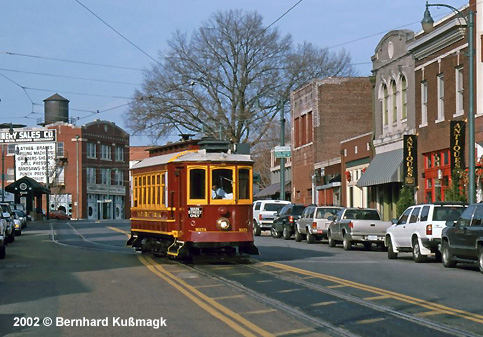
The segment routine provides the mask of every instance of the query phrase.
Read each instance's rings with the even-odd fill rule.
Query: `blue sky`
[[[425,7],[425,0],[376,1],[372,0],[301,0],[243,0],[77,0],[0,0],[0,123],[17,123],[35,127],[38,119],[43,117],[43,99],[57,93],[70,100],[70,117],[78,118],[77,125],[85,124],[97,118],[112,121],[125,128],[123,117],[127,110],[127,103],[135,90],[143,82],[143,70],[149,70],[154,61],[117,34],[80,4],[82,4],[154,59],[166,49],[167,41],[175,30],[191,33],[218,10],[241,9],[260,12],[266,25],[270,25],[294,5],[299,4],[273,25],[283,33],[290,33],[295,43],[305,41],[336,51],[343,48],[351,54],[353,63],[361,76],[370,75],[372,55],[377,44],[385,33],[393,29],[410,29],[418,32]],[[132,136],[131,145],[150,145],[152,140],[139,136]],[[430,8],[435,20],[450,13],[444,8]],[[450,0],[443,3],[459,8],[468,2],[461,0]]]

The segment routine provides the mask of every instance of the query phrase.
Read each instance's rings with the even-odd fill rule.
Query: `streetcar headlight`
[[[229,219],[225,218],[226,217],[222,217],[217,220],[217,227],[222,230],[229,230],[230,228],[230,223]]]

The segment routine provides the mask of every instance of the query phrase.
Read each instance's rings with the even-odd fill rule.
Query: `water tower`
[[[44,114],[45,116],[44,125],[52,124],[59,121],[68,123],[69,119],[69,100],[68,100],[56,93],[50,97],[44,100]]]

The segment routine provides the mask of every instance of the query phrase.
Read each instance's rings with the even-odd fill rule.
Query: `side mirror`
[[[334,219],[334,215],[333,217],[332,215],[328,217],[327,220],[330,221],[334,221],[335,217]]]
[[[391,221],[392,224],[397,224],[398,220],[397,218],[393,219]]]
[[[446,226],[449,227],[454,227],[456,225],[457,221],[455,220],[447,220],[445,223]]]

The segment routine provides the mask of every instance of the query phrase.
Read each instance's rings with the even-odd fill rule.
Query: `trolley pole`
[[[281,158],[280,159],[280,200],[285,200],[285,158],[283,157]],[[284,103],[282,98],[280,101],[280,115],[281,133],[280,144],[281,146],[285,146],[285,126],[284,107]]]

